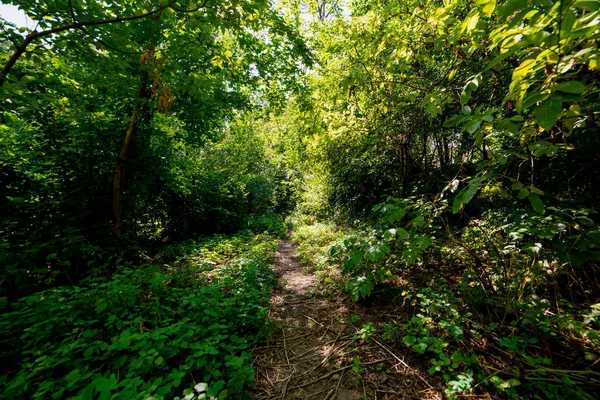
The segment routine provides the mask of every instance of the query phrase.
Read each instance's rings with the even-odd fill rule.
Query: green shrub
[[[268,308],[270,289],[276,281],[269,267],[277,242],[267,235],[252,236],[246,233],[232,237],[217,237],[197,242],[188,242],[171,247],[154,263],[137,267],[121,267],[111,280],[91,279],[83,286],[62,287],[37,293],[10,305],[10,310],[0,317],[1,352],[2,362],[8,372],[0,378],[1,398],[150,398],[172,398],[202,383],[206,383],[205,393],[210,396],[235,397],[244,395],[246,388],[254,382],[254,374],[247,351],[261,336]]]
[[[273,213],[269,213],[255,218],[250,219],[248,222],[248,229],[254,232],[259,233],[267,232],[272,235],[278,237],[282,238],[289,232],[289,227],[282,216]]]
[[[370,296],[377,283],[403,277],[409,284],[401,291],[402,304],[414,315],[402,328],[404,344],[427,359],[430,373],[440,375],[447,384],[446,394],[451,397],[474,390],[478,386],[486,385],[509,398],[543,394],[547,398],[574,398],[591,399],[600,386],[600,373],[592,367],[600,352],[597,291],[593,277],[598,275],[597,228],[595,210],[548,206],[543,215],[530,210],[498,207],[485,212],[477,219],[466,217],[451,230],[447,222],[452,216],[445,199],[391,199],[374,209],[381,214],[381,221],[365,233],[349,237],[332,247],[329,253],[332,261],[348,279],[346,287],[353,300]],[[424,270],[438,278],[417,284],[415,278]],[[388,329],[387,336],[393,338],[395,333]]]

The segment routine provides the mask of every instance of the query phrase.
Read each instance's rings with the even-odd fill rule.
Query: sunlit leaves
[[[461,34],[470,32],[476,28],[479,21],[479,13],[475,13],[472,15],[463,22],[460,33]]]
[[[181,243],[165,250],[160,268],[156,265],[131,266],[120,265],[118,274],[80,287],[65,286],[34,294],[20,301],[18,309],[6,310],[2,316],[2,332],[15,338],[10,353],[16,361],[11,372],[2,376],[7,385],[3,392],[10,397],[42,398],[66,391],[80,397],[159,398],[174,398],[182,393],[195,390],[214,397],[241,396],[253,380],[253,372],[247,352],[259,335],[265,322],[269,293],[274,281],[269,263],[278,242],[268,235],[243,234],[232,237],[219,236]],[[207,279],[206,261],[219,266],[219,276]],[[45,380],[33,384],[27,378],[33,371]],[[106,307],[102,316],[95,314],[99,303]],[[199,383],[185,377],[200,375]],[[244,273],[240,274],[240,265],[244,266]]]
[[[481,79],[481,75],[476,75],[470,78],[469,78],[464,87],[461,96],[460,101],[462,105],[464,105],[468,103],[471,97],[473,91],[477,89],[479,87]]]

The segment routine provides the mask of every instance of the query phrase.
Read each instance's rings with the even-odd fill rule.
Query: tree
[[[177,221],[177,199],[191,197],[194,177],[188,174],[200,172],[191,163],[209,142],[222,139],[226,127],[241,111],[283,99],[287,90],[295,90],[296,61],[303,58],[306,65],[310,62],[301,38],[264,2],[241,3],[234,2],[194,5],[187,2],[169,2],[154,10],[139,2],[106,6],[87,4],[19,3],[35,19],[42,19],[42,32],[61,28],[60,34],[46,34],[44,46],[35,48],[16,64],[2,87],[3,130],[7,150],[2,162],[9,174],[30,170],[47,154],[47,176],[56,176],[54,189],[47,185],[52,181],[30,174],[26,175],[43,186],[48,200],[35,206],[28,202],[30,188],[27,183],[7,184],[6,206],[13,217],[4,235],[10,244],[12,266],[32,262],[26,257],[20,261],[17,242],[24,246],[46,245],[48,231],[65,225],[103,249],[109,241],[106,220],[112,214],[112,230],[117,238],[127,229],[131,240],[167,240],[166,233],[176,231],[169,226]],[[72,215],[57,198],[79,201]],[[58,234],[59,241],[37,255],[41,259],[51,254],[65,237]],[[75,263],[76,255],[64,257],[78,273],[85,274]],[[24,227],[36,223],[45,214],[48,220],[33,230]],[[15,29],[6,29],[3,37],[15,40]],[[66,29],[74,15],[80,26]],[[265,89],[269,85],[278,90],[272,98]],[[17,45],[5,55],[8,61],[14,56]],[[16,152],[26,161],[20,163],[10,155]],[[137,18],[118,17],[114,15],[131,15]],[[95,25],[84,21],[104,21]],[[28,153],[28,148],[35,148],[37,153]],[[15,273],[24,272],[19,266]]]

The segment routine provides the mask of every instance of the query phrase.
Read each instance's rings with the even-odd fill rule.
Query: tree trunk
[[[113,232],[116,237],[120,238],[122,234],[121,224],[122,214],[123,191],[124,171],[124,160],[131,142],[136,133],[140,118],[141,105],[138,101],[133,111],[128,129],[117,160],[113,184],[112,202],[113,224]]]
[[[144,70],[140,81],[140,89],[138,93],[137,99],[123,143],[117,159],[113,184],[112,199],[113,233],[119,239],[122,235],[122,217],[124,186],[125,158],[132,141],[136,134],[139,125],[144,115],[146,109],[145,105],[151,94],[148,89],[149,77],[148,71]]]
[[[452,159],[450,151],[449,142],[447,138],[445,136],[443,132],[442,135],[442,140],[444,152],[444,171],[446,172],[449,168],[452,162]]]

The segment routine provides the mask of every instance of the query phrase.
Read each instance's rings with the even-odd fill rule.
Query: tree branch
[[[124,54],[134,55],[137,54],[142,54],[142,52],[136,51],[128,51],[119,49],[110,45],[101,39],[89,32],[84,26],[81,26],[76,29],[81,30],[84,34],[88,36],[93,40],[99,43],[105,47],[114,51]],[[72,3],[72,0],[68,0],[68,3],[73,23],[77,23],[77,20]]]
[[[208,6],[207,4],[208,0],[204,0],[203,4],[199,6],[194,9],[188,10],[181,9],[177,7],[173,6],[169,7],[176,11],[184,13],[192,13],[204,8],[214,8],[214,6]]]
[[[35,40],[39,38],[74,29],[79,29],[84,27],[110,24],[135,20],[145,18],[161,12],[165,9],[172,7],[177,0],[172,0],[167,4],[156,9],[142,14],[130,16],[113,18],[102,20],[98,20],[79,22],[75,21],[69,24],[56,27],[39,32],[35,31],[28,34],[20,45],[16,47],[15,51],[5,64],[0,75],[0,87],[3,85],[8,75],[18,60],[23,54],[29,45]]]

